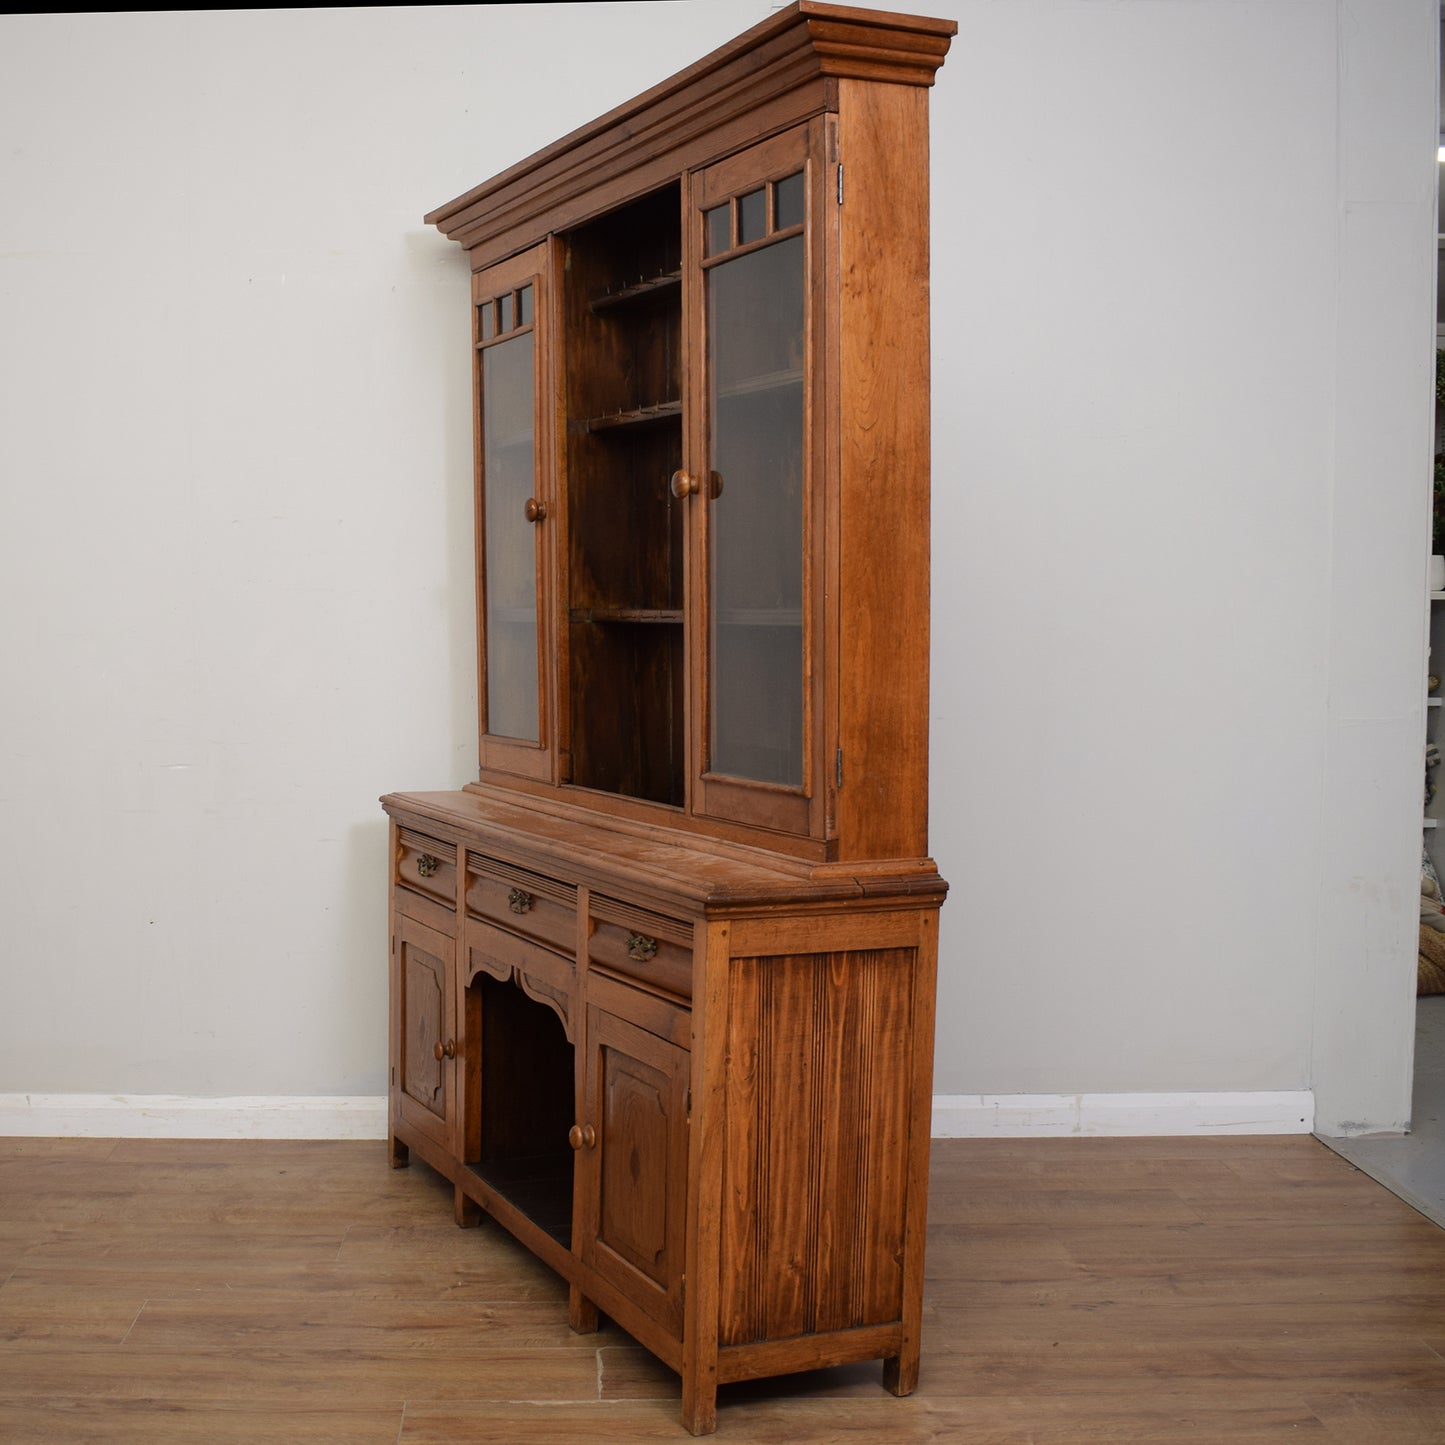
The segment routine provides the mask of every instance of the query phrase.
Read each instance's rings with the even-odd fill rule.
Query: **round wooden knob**
[[[545,504],[539,502],[531,497],[524,505],[524,514],[525,520],[530,523],[536,523],[544,520],[547,514]]]
[[[691,495],[696,495],[700,489],[699,479],[682,470],[677,470],[672,475],[670,482],[670,488],[674,497],[681,499]]]
[[[571,1126],[568,1136],[569,1144],[574,1151],[584,1147],[591,1148],[595,1147],[596,1139],[595,1130],[591,1124]]]
[[[434,1047],[434,1055],[437,1061],[456,1058],[455,1040],[448,1040],[444,1043],[439,1040]]]

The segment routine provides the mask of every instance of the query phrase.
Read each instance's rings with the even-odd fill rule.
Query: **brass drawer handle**
[[[418,873],[423,878],[429,878],[436,874],[440,866],[440,859],[428,853],[423,853],[418,857],[417,864]]]
[[[507,901],[510,912],[519,915],[524,914],[530,910],[535,900],[534,896],[519,888],[514,887],[509,890]]]
[[[658,946],[656,940],[635,932],[628,932],[627,949],[629,957],[638,962],[648,962],[655,956]]]

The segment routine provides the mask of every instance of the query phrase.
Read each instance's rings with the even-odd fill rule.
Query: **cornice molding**
[[[428,214],[424,220],[469,249],[505,238],[508,249],[519,248],[545,233],[535,228],[544,214],[557,225],[556,205],[566,199],[571,207],[560,223],[571,224],[585,216],[590,198],[612,191],[638,193],[715,157],[709,152],[727,144],[730,125],[749,117],[750,134],[757,137],[759,114],[770,117],[778,130],[836,106],[839,79],[930,87],[957,29],[955,22],[799,0],[682,71]]]

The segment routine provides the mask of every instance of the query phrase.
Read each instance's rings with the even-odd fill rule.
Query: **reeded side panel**
[[[728,1063],[719,1333],[723,1346],[896,1321],[903,1310],[903,1255],[910,1141],[908,1097],[913,1045],[910,1035],[917,956],[912,948],[734,960],[728,1017]]]

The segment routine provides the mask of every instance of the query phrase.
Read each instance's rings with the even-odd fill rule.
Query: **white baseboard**
[[[214,1098],[160,1095],[0,1094],[0,1136],[45,1136],[203,1139],[383,1139],[387,1135],[386,1097],[270,1096]],[[933,1098],[932,1136],[942,1138],[1309,1133],[1315,1118],[1312,1092],[1037,1095],[938,1095]]]
[[[1312,1091],[1248,1092],[986,1095],[935,1095],[933,1100],[932,1137],[939,1138],[1273,1134],[1310,1133],[1314,1122],[1314,1103]]]
[[[385,1139],[387,1131],[386,1097],[280,1096],[205,1097],[161,1095],[0,1094],[0,1136],[46,1136],[200,1139]]]

